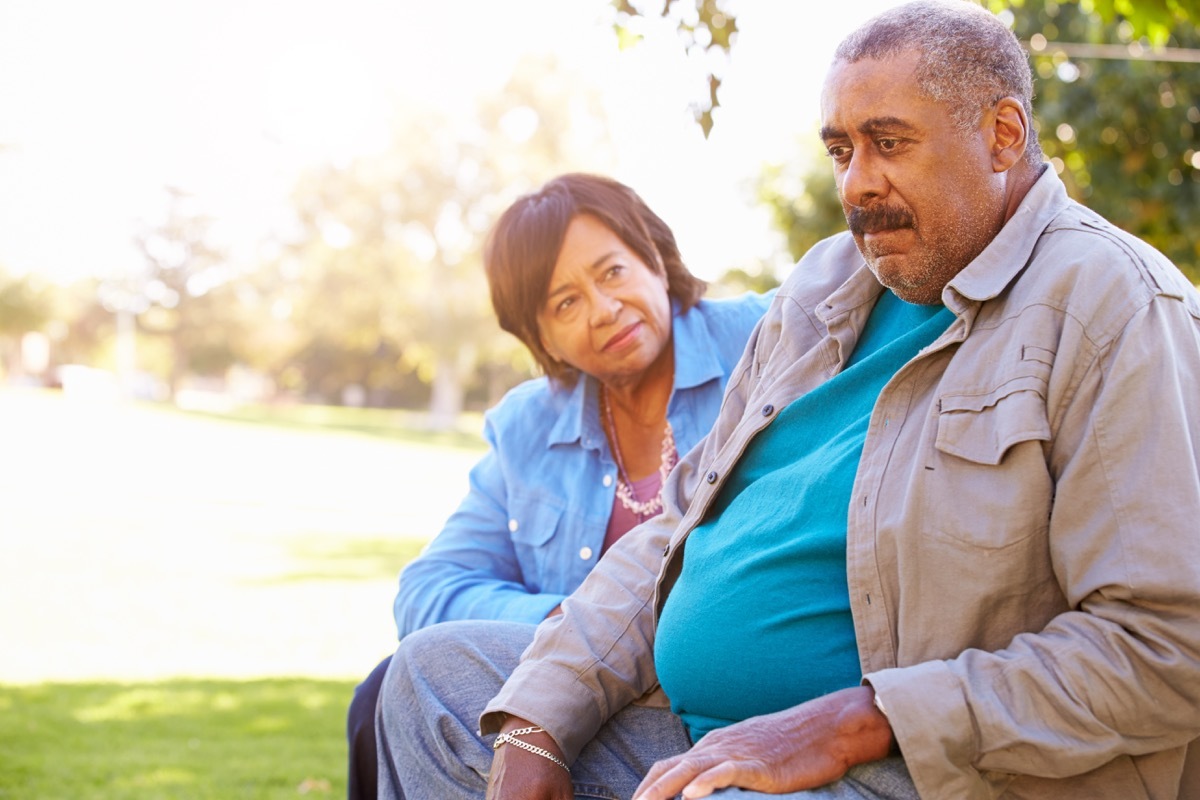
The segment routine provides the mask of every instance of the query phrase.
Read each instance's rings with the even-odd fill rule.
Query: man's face
[[[920,96],[914,76],[918,53],[911,51],[886,60],[863,59],[854,63],[836,62],[828,73],[822,96],[822,138],[833,161],[836,184],[850,230],[862,254],[879,281],[909,303],[940,304],[941,291],[948,282],[986,247],[1002,227],[1004,218],[1004,176],[994,168],[986,126],[965,133],[955,127],[946,106]]]

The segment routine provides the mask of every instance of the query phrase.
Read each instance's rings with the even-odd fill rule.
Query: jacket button
[[[762,416],[767,417],[771,416],[775,410],[773,404],[766,404],[761,410]]]
[[[709,471],[705,478],[709,484],[713,484],[717,481],[718,477],[718,473],[715,471]]]

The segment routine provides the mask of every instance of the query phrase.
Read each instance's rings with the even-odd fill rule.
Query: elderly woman
[[[426,550],[402,571],[394,611],[400,637],[422,627],[449,620],[498,619],[535,623],[549,616],[582,581],[608,547],[631,528],[661,511],[661,485],[680,454],[692,448],[707,432],[717,414],[727,380],[753,328],[766,309],[770,297],[749,294],[724,301],[702,300],[706,285],[685,268],[671,230],[632,190],[610,178],[568,173],[517,201],[501,215],[488,241],[484,259],[493,305],[502,327],[524,342],[546,375],[515,387],[484,419],[489,452],[471,471],[469,494]],[[350,798],[375,797],[374,710],[386,661],[358,688],[350,712]]]

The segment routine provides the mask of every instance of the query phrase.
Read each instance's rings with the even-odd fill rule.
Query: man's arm
[[[740,362],[731,375],[719,415],[712,432],[677,464],[664,487],[664,512],[623,536],[604,556],[579,589],[562,603],[563,612],[539,626],[535,640],[515,672],[481,717],[481,731],[488,734],[500,729],[504,713],[531,720],[551,733],[569,764],[612,715],[658,685],[653,663],[654,602],[657,582],[669,543],[691,503],[705,464],[739,423],[763,356],[778,341],[780,300],[778,296],[750,339]]]
[[[1056,485],[1048,533],[1048,553],[1068,608],[1040,630],[1020,634],[995,653],[972,648],[951,659],[880,671],[866,676],[882,698],[918,789],[930,796],[985,796],[981,774],[989,772],[1054,779],[1080,775],[1122,756],[1141,755],[1182,746],[1200,730],[1194,710],[1200,702],[1200,439],[1200,329],[1194,303],[1159,295],[1132,316],[1118,337],[1106,343],[1073,385],[1074,395],[1053,421],[1056,435],[1046,452]]]

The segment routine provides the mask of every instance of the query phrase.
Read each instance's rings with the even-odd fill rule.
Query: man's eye
[[[900,144],[900,139],[880,139],[877,144],[880,150],[884,152],[889,152],[895,150]]]
[[[827,154],[836,161],[843,161],[849,157],[851,150],[848,146],[840,145],[835,145],[827,147]]]

